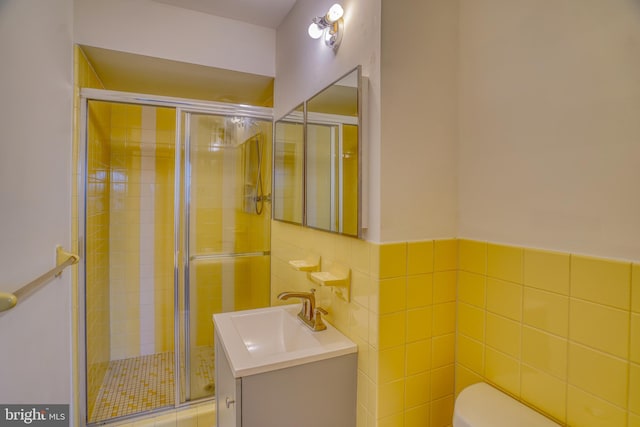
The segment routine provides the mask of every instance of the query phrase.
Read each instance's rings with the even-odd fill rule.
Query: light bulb
[[[331,23],[335,22],[341,18],[343,17],[344,11],[341,5],[337,3],[333,5],[332,5],[328,12],[326,16],[327,21]]]
[[[322,35],[324,31],[323,30],[319,25],[314,22],[313,21],[308,28],[308,33],[311,38],[315,39],[319,39]]]

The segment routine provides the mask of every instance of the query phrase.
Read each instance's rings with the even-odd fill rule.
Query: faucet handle
[[[327,315],[328,315],[328,313],[324,308],[320,307],[316,307],[314,310],[314,319],[313,330],[315,331],[319,331],[324,330],[327,328],[322,319],[322,314]]]

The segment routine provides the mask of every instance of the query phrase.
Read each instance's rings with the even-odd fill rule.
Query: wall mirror
[[[306,112],[305,213],[306,226],[347,235],[358,236],[360,225],[359,205],[360,197],[360,135],[359,94],[360,69],[357,68],[320,92],[306,102]]]
[[[274,219],[303,225],[304,188],[304,108],[302,103],[281,119],[275,122],[274,131],[274,141],[273,194],[272,198]]]
[[[273,205],[273,219],[298,224],[313,228],[357,237],[361,236],[361,107],[361,68],[357,67],[275,122],[274,130]]]

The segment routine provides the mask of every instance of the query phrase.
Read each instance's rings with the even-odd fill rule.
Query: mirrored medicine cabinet
[[[273,219],[327,231],[361,238],[361,163],[362,159],[361,122],[361,67],[353,70],[309,99],[275,122],[274,131],[273,206]]]

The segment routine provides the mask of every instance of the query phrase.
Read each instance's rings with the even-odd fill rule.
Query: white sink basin
[[[311,362],[356,352],[358,348],[355,344],[326,321],[327,330],[315,332],[302,323],[297,317],[301,304],[250,310],[217,314],[213,316],[216,333],[216,339],[220,339],[233,373],[236,378]]]

